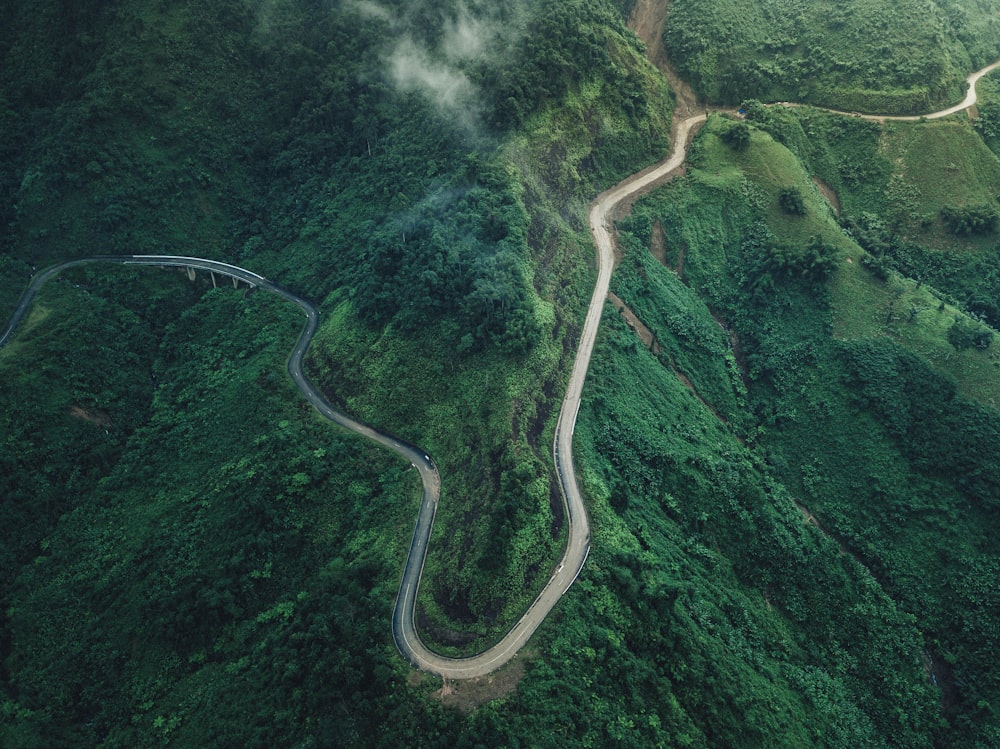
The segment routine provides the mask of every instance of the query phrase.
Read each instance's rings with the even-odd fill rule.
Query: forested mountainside
[[[685,172],[641,200],[618,225],[621,250],[576,429],[577,469],[591,513],[592,550],[580,578],[515,662],[482,680],[448,682],[414,671],[398,654],[388,625],[420,498],[412,467],[317,417],[284,371],[303,319],[283,301],[204,276],[151,268],[80,266],[49,282],[1,356],[0,746],[401,746],[990,747],[1000,744],[1000,622],[998,378],[1000,77],[983,78],[977,108],[936,122],[875,122],[807,107],[765,106],[787,101],[879,114],[925,113],[961,99],[965,75],[1000,57],[996,0],[911,3],[722,1],[568,0],[409,2],[266,0],[11,2],[0,35],[0,307],[7,316],[36,269],[97,254],[179,254],[236,262],[315,301],[323,318],[307,362],[310,378],[345,411],[423,447],[439,465],[444,486],[418,601],[418,628],[429,647],[454,656],[483,651],[520,618],[557,562],[567,535],[551,457],[552,433],[595,274],[586,210],[594,195],[666,156],[676,98],[745,111],[712,113],[692,143]],[[630,26],[661,11],[652,33],[686,89],[672,91]]]

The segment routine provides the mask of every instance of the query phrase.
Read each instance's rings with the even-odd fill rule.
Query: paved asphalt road
[[[298,306],[306,315],[306,324],[290,356],[287,370],[301,393],[325,417],[392,450],[418,468],[423,486],[423,495],[392,618],[392,630],[397,647],[413,666],[446,678],[463,679],[486,675],[508,662],[527,641],[581,572],[589,550],[590,532],[586,511],[576,480],[572,451],[572,439],[584,383],[614,265],[613,213],[620,204],[659,183],[684,162],[687,141],[693,126],[706,120],[704,113],[681,121],[673,135],[673,151],[665,161],[628,178],[596,198],[589,209],[589,222],[597,249],[598,276],[586,316],[577,353],[555,431],[553,449],[554,460],[566,511],[568,538],[565,554],[542,591],[517,623],[500,642],[477,656],[459,659],[439,655],[426,648],[417,635],[414,623],[415,601],[440,493],[440,476],[431,458],[417,447],[358,422],[330,405],[302,372],[302,361],[319,323],[318,312],[310,302],[251,271],[217,261],[200,258],[163,255],[99,256],[63,263],[40,272],[31,281],[0,340],[0,348],[7,343],[26,312],[40,286],[66,268],[92,263],[107,263],[194,268],[234,278],[279,295]],[[977,102],[975,82],[982,76],[1000,66],[999,61],[968,76],[969,92],[961,104],[922,117],[934,120],[972,107]],[[887,117],[864,115],[870,119],[917,120],[921,117]]]
[[[573,482],[574,500],[571,504],[570,531],[572,558],[569,553],[546,587],[518,624],[498,645],[473,658],[459,659],[442,657],[428,650],[419,639],[414,628],[415,601],[440,494],[440,476],[432,459],[421,449],[355,420],[333,407],[316,389],[304,374],[302,367],[303,358],[318,327],[319,313],[310,302],[252,271],[210,259],[165,255],[107,255],[71,261],[46,269],[35,276],[22,296],[0,341],[0,348],[8,342],[28,310],[37,292],[45,283],[63,270],[81,265],[101,263],[197,269],[236,279],[258,288],[278,294],[299,307],[305,315],[306,323],[289,357],[288,371],[300,392],[322,415],[349,430],[362,435],[394,451],[418,468],[423,487],[423,496],[393,615],[392,628],[395,640],[402,654],[416,667],[450,678],[469,678],[491,672],[508,661],[527,640],[575,577],[586,555],[589,535],[581,498]],[[560,472],[565,483],[567,474]]]

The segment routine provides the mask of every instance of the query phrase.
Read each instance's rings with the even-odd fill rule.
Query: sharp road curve
[[[433,461],[422,449],[355,420],[332,406],[310,382],[302,370],[302,361],[320,322],[317,309],[307,300],[252,271],[218,261],[201,258],[166,255],[105,255],[70,261],[44,270],[33,277],[0,339],[0,348],[9,341],[42,285],[66,268],[95,263],[173,267],[208,271],[277,294],[301,308],[307,321],[288,360],[288,372],[302,395],[326,418],[399,454],[418,469],[423,487],[422,498],[392,617],[392,631],[398,649],[413,666],[449,679],[466,679],[485,675],[503,666],[520,650],[578,576],[589,553],[590,533],[586,509],[576,480],[572,450],[572,439],[585,380],[614,266],[613,216],[621,204],[662,181],[683,164],[691,130],[706,119],[705,113],[680,121],[675,128],[672,152],[666,160],[636,174],[598,196],[590,206],[589,222],[597,250],[597,278],[583,326],[581,337],[554,434],[553,459],[564,502],[568,532],[566,550],[545,586],[523,616],[498,643],[477,656],[455,659],[434,653],[421,642],[415,630],[415,602],[440,494],[441,478]],[[960,104],[922,117],[933,120],[972,107],[977,101],[975,84],[981,76],[1000,66],[1000,60],[968,77],[969,93]],[[878,120],[917,120],[921,117],[861,116]]]
[[[399,454],[418,468],[424,490],[392,617],[392,631],[398,649],[414,667],[451,679],[466,679],[486,675],[506,664],[527,642],[580,573],[589,552],[590,532],[586,509],[576,480],[572,450],[572,439],[583,388],[614,265],[614,247],[611,232],[611,214],[620,202],[659,180],[683,162],[687,135],[693,125],[706,117],[702,115],[681,123],[671,156],[663,164],[632,177],[598,197],[591,206],[589,219],[597,248],[597,280],[584,323],[580,342],[554,433],[553,448],[554,463],[564,503],[568,536],[564,553],[543,589],[512,629],[495,645],[474,657],[454,658],[434,653],[422,643],[415,629],[416,599],[440,494],[441,480],[435,464],[423,450],[353,419],[332,406],[307,378],[302,369],[303,360],[319,324],[319,313],[309,301],[250,270],[213,260],[185,256],[157,255],[96,256],[64,263],[42,271],[32,279],[0,341],[0,348],[7,342],[26,313],[39,287],[63,270],[84,264],[103,263],[196,269],[226,276],[279,295],[298,306],[306,315],[306,323],[288,360],[288,372],[302,395],[326,418]]]

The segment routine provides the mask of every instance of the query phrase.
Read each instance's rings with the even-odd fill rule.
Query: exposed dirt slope
[[[647,57],[665,76],[676,97],[674,116],[675,123],[704,111],[692,89],[677,74],[670,63],[663,42],[663,29],[669,6],[668,0],[637,0],[628,25],[646,45]]]

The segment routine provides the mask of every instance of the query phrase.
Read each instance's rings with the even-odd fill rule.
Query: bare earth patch
[[[656,65],[665,58],[662,41],[662,32],[667,10],[667,3],[661,0],[638,0],[635,5],[628,25],[644,43],[647,49],[647,58]]]
[[[637,0],[628,24],[630,29],[645,43],[647,50],[647,59],[662,71],[675,95],[676,105],[674,116],[675,122],[692,116],[704,110],[698,103],[697,97],[688,85],[682,81],[670,63],[662,41],[663,29],[668,10],[669,0]]]
[[[661,265],[667,266],[666,253],[665,233],[661,222],[657,219],[652,228],[649,251],[655,259],[659,261]]]
[[[655,338],[651,330],[643,324],[630,308],[624,302],[624,301],[612,292],[608,292],[608,299],[623,318],[628,326],[634,331],[647,348],[656,353],[662,350],[662,346],[655,342]]]
[[[89,410],[75,405],[70,407],[68,412],[70,416],[84,420],[106,429],[112,426],[112,420],[108,414],[99,410]]]
[[[515,691],[525,672],[525,663],[530,656],[523,651],[504,667],[488,675],[472,679],[454,680],[445,679],[441,688],[432,693],[431,697],[446,706],[454,708],[467,715],[483,704],[502,698]]]
[[[829,203],[833,209],[836,215],[840,216],[841,210],[841,205],[836,192],[826,183],[818,177],[813,177],[813,181],[823,196]]]

